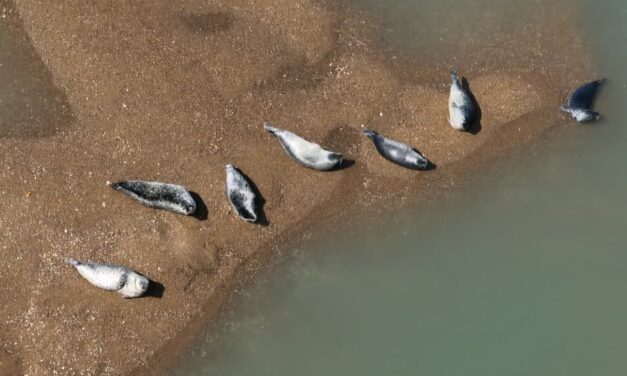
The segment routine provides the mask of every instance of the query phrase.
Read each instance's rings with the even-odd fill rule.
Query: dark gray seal
[[[455,129],[461,131],[469,131],[475,121],[477,114],[477,109],[471,95],[460,79],[455,71],[451,71],[451,75],[452,83],[449,98],[449,124]]]
[[[139,297],[147,291],[150,283],[146,277],[126,267],[122,266],[103,264],[89,261],[87,262],[82,262],[72,258],[67,258],[66,263],[75,267],[79,274],[93,285],[102,289],[116,292],[120,294],[125,298]]]
[[[431,168],[431,163],[417,150],[408,145],[386,138],[374,131],[367,129],[363,130],[363,132],[366,136],[372,140],[378,152],[386,159],[401,166],[411,169],[418,170],[426,170]]]
[[[192,215],[196,210],[197,204],[189,192],[182,186],[172,184],[157,182],[131,180],[113,183],[107,182],[108,186],[125,194],[145,205],[149,207],[167,210],[186,215]]]
[[[273,127],[270,123],[264,123],[264,128],[270,133],[276,137],[284,150],[290,157],[302,166],[317,170],[324,171],[332,170],[339,167],[342,162],[343,157],[341,153],[333,152],[325,150],[319,145],[306,140],[299,136],[291,132],[281,129]]]
[[[257,209],[257,196],[247,179],[232,165],[229,163],[226,167],[227,178],[226,176],[226,195],[231,205],[237,213],[240,218],[249,222],[256,222],[258,218]]]
[[[598,89],[605,79],[601,79],[587,83],[571,92],[568,97],[564,106],[562,106],[561,110],[568,113],[579,122],[586,122],[596,120],[600,117],[599,113],[592,110],[591,108]]]

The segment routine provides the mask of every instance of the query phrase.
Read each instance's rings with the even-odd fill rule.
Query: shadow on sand
[[[481,121],[482,115],[482,111],[480,106],[476,98],[471,90],[467,80],[464,76],[462,79],[462,85],[465,89],[469,95],[472,102],[476,110],[475,116],[473,122],[468,129],[467,132],[474,135],[478,134],[482,128]]]

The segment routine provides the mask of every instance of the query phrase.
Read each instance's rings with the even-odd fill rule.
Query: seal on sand
[[[455,129],[461,131],[466,131],[470,130],[477,115],[477,110],[474,102],[467,88],[462,83],[455,71],[451,71],[451,77],[452,81],[449,98],[449,124]]]
[[[302,166],[321,171],[327,171],[339,167],[342,162],[342,154],[325,150],[319,145],[306,140],[291,132],[277,128],[266,122],[263,126],[266,130],[277,138],[282,147],[289,156]]]
[[[120,191],[138,201],[148,207],[157,208],[172,211],[179,214],[190,215],[195,212],[197,205],[190,193],[182,186],[167,183],[131,180],[113,183],[107,181],[107,185],[116,190]]]
[[[367,129],[362,131],[366,136],[372,140],[379,154],[389,161],[410,169],[421,170],[427,170],[433,165],[417,150],[408,145],[386,138],[374,131]]]
[[[226,179],[226,193],[228,200],[239,216],[242,219],[249,222],[254,222],[258,220],[257,209],[257,198],[256,194],[247,180],[235,167],[230,164],[226,165],[227,178]]]
[[[600,117],[600,114],[591,109],[593,102],[599,87],[606,79],[602,79],[587,83],[571,92],[568,97],[564,106],[562,106],[561,110],[568,113],[579,122],[586,122],[596,120]]]
[[[93,285],[102,289],[118,292],[125,298],[139,297],[147,291],[150,283],[146,277],[126,267],[114,265],[103,264],[89,261],[87,262],[82,262],[72,258],[67,258],[66,263],[75,267],[79,274]]]

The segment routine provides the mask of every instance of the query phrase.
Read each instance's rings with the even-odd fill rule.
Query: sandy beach
[[[499,34],[450,54],[400,55],[382,45],[380,22],[367,13],[331,1],[299,0],[150,2],[0,0],[2,29],[12,43],[0,69],[0,83],[13,89],[0,105],[0,233],[2,237],[0,268],[0,374],[55,375],[119,375],[161,372],[200,327],[211,324],[233,292],[273,265],[287,245],[306,240],[326,227],[352,227],[387,213],[445,198],[470,177],[479,177],[484,166],[531,142],[549,128],[568,122],[558,108],[571,87],[590,78],[591,65],[577,28],[577,10],[558,1],[542,5],[543,12],[529,12],[524,27]],[[203,199],[201,214],[193,218],[144,207],[105,186],[106,180],[156,180],[184,185]],[[67,257],[126,265],[159,283],[146,298],[128,300],[91,286],[62,261]],[[342,153],[355,164],[341,170],[324,173],[302,168],[287,157],[274,138],[262,129],[265,120]],[[265,225],[255,225],[239,220],[224,197],[225,164],[237,166],[253,180],[264,198]],[[456,132],[446,122],[450,67],[464,75],[482,108],[481,130],[476,134]],[[359,133],[364,126],[419,148],[438,168],[420,173],[392,165],[377,154],[370,141]],[[13,92],[23,85],[30,102]]]

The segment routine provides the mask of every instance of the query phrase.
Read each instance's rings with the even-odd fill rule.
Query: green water
[[[445,202],[436,210],[419,213],[398,225],[383,226],[375,242],[354,238],[329,241],[299,252],[245,298],[240,309],[219,335],[207,336],[176,374],[183,375],[476,375],[620,375],[627,371],[627,222],[627,105],[627,2],[606,0],[586,3],[586,42],[596,55],[596,69],[610,78],[596,106],[605,117],[601,122],[585,126],[573,124],[551,134],[548,141],[486,175],[485,179],[456,200]]]

